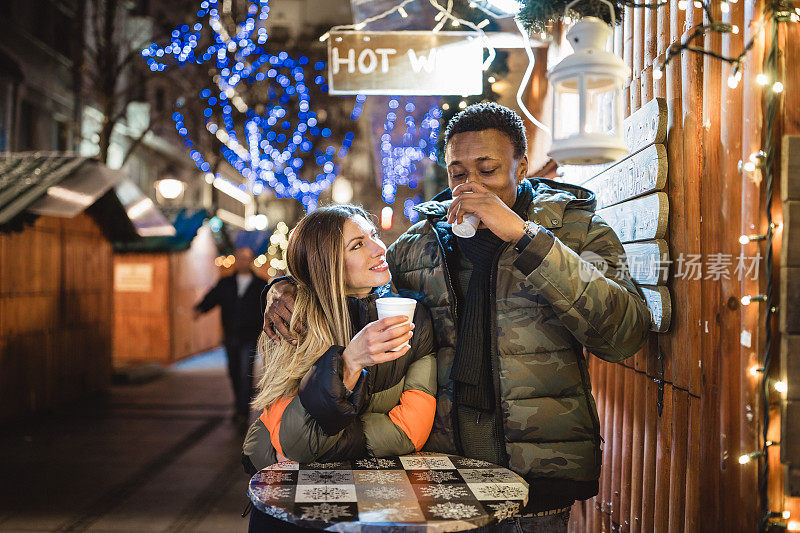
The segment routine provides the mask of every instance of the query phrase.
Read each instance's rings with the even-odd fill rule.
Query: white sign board
[[[349,31],[345,32],[331,32],[328,41],[328,82],[330,94],[401,95],[474,95],[483,93],[482,69],[483,55],[483,43],[476,32],[447,32],[397,31],[379,32]]]
[[[115,265],[114,274],[114,290],[117,292],[150,292],[153,288],[153,265],[148,263],[124,263]]]

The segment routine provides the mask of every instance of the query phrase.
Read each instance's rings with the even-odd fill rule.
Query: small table
[[[346,462],[301,464],[290,461],[275,464],[255,474],[249,482],[248,496],[255,507],[266,514],[301,527],[347,532],[365,533],[389,528],[423,532],[462,531],[494,523],[516,514],[528,501],[529,485],[519,476],[510,470],[484,461],[437,453],[416,453],[402,457],[369,458]]]

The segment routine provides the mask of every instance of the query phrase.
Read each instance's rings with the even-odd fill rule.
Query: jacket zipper
[[[491,370],[494,383],[494,390],[496,402],[496,416],[499,420],[499,424],[501,432],[497,437],[504,466],[508,467],[509,459],[505,442],[506,429],[505,424],[505,418],[502,411],[500,386],[499,365],[497,364],[499,357],[497,330],[497,310],[496,293],[497,275],[500,256],[510,247],[510,243],[504,243],[495,255],[490,276],[490,291],[489,295],[491,303],[491,316],[490,339],[491,352],[490,357]]]
[[[441,263],[444,272],[445,278],[447,284],[450,303],[450,308],[453,315],[456,328],[458,324],[458,316],[454,289],[452,283],[447,262],[445,249],[438,231],[432,222],[431,225],[433,232],[436,237],[440,252],[442,256]]]
[[[445,249],[442,240],[434,223],[429,218],[429,223],[436,238],[441,256],[441,264],[444,274],[450,301],[450,309],[453,316],[454,326],[457,331],[458,325],[458,317],[455,293],[450,276]],[[460,455],[464,455],[461,443],[460,430],[453,406],[452,404],[449,415],[452,432],[453,443]]]
[[[586,371],[580,359],[583,358],[586,363],[582,345],[580,351],[576,355],[577,363],[580,371],[585,402],[591,419],[594,430],[594,440],[596,444],[595,452],[596,458],[595,470],[599,472],[602,466],[602,451],[600,448],[600,442],[603,438],[600,434],[599,421],[596,414],[596,410],[592,409],[591,402],[589,398],[590,391],[587,384],[588,376]]]

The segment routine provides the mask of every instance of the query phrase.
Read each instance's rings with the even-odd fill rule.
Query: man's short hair
[[[526,152],[527,143],[524,124],[521,118],[513,110],[493,102],[470,105],[453,117],[448,124],[444,136],[444,142],[445,148],[453,136],[460,133],[493,129],[499,130],[509,137],[513,145],[515,158],[521,158]]]

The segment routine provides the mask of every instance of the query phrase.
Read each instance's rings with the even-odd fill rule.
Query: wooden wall
[[[33,226],[20,233],[0,234],[0,392],[0,419],[18,416],[46,410],[90,393],[104,390],[110,385],[111,365],[112,298],[112,249],[90,216],[83,214],[73,219],[40,217]]]
[[[689,4],[688,10],[679,10],[677,0],[657,9],[627,8],[615,44],[616,53],[633,68],[626,94],[629,115],[655,97],[666,97],[669,115],[667,192],[671,209],[667,238],[673,262],[682,254],[700,254],[705,265],[713,254],[730,254],[730,279],[707,279],[689,280],[676,277],[677,263],[673,263],[669,283],[674,309],[670,333],[654,334],[638,355],[620,364],[608,364],[590,355],[590,369],[605,443],[599,496],[573,508],[570,531],[678,532],[683,531],[758,531],[758,463],[738,464],[739,455],[758,450],[761,421],[760,379],[747,371],[763,357],[764,304],[740,305],[741,295],[764,293],[765,278],[762,260],[758,280],[742,279],[734,272],[740,252],[749,257],[766,251],[763,241],[739,245],[740,234],[765,233],[764,184],[760,171],[740,174],[737,163],[763,147],[764,88],[755,83],[770,37],[769,22],[748,56],[739,86],[732,90],[726,82],[731,68],[721,61],[686,52],[672,60],[661,79],[653,78],[653,60],[663,58],[669,45],[682,40],[694,25],[702,22],[703,12]],[[741,28],[739,34],[705,36],[704,47],[735,56],[762,21],[763,1],[730,3],[730,14],[720,15],[718,2],[712,7],[720,18]],[[779,118],[788,134],[800,128],[796,103],[800,90],[796,65],[799,39],[797,23],[780,31],[786,102],[796,102],[780,108]],[[769,501],[773,511],[792,510],[792,519],[800,519],[797,499],[784,498],[782,469],[776,449],[770,451]],[[659,413],[658,354],[664,355],[663,410]],[[776,396],[769,438],[781,440]],[[780,221],[780,199],[777,182],[772,215]]]
[[[134,365],[149,362],[171,363],[192,355],[211,349],[221,344],[221,323],[218,309],[213,310],[194,322],[192,308],[217,281],[218,270],[214,263],[216,248],[208,227],[202,227],[188,251],[165,253],[135,253],[115,254],[114,259],[115,269],[122,265],[149,265],[152,270],[152,283],[148,290],[121,290],[115,287],[114,314],[114,363],[119,366]]]

